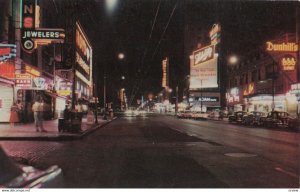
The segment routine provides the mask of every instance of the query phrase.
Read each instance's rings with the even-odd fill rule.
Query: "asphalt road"
[[[42,169],[55,164],[63,169],[65,187],[70,188],[207,188],[299,188],[299,133],[277,130],[273,130],[258,128],[241,127],[224,122],[208,121],[180,120],[170,116],[153,115],[144,117],[123,117],[116,120],[81,140],[60,142],[36,141],[1,141],[0,144],[7,153],[17,161]]]

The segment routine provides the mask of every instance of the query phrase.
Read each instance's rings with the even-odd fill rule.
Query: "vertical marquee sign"
[[[169,86],[169,62],[167,57],[166,59],[162,61],[162,87],[166,88],[167,87]]]
[[[37,25],[38,27],[39,21],[39,7],[36,3],[36,0],[23,0],[21,15],[22,15],[20,19],[21,21],[21,42],[23,50],[29,53],[31,53],[39,44],[42,45],[49,44],[53,42],[60,43],[64,41],[65,34],[63,29],[54,29],[40,28],[36,28]]]

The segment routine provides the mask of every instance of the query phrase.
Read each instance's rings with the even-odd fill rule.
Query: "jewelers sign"
[[[23,0],[23,2],[21,10],[22,14],[21,15],[21,42],[23,50],[30,53],[31,52],[40,44],[41,45],[49,44],[55,42],[60,43],[64,41],[65,34],[63,29],[55,29],[39,28],[35,28],[39,26],[39,19],[40,11],[39,13],[40,8],[39,7],[34,0]]]
[[[39,44],[49,44],[54,42],[57,43],[62,43],[64,39],[65,36],[64,31],[63,29],[44,29],[41,28],[37,29],[23,29],[21,33],[21,40],[23,49],[28,52],[32,52],[37,46]]]

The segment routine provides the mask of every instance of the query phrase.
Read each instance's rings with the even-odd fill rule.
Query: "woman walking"
[[[14,102],[10,110],[10,117],[9,121],[10,123],[10,127],[13,128],[15,123],[18,122],[19,122],[18,111],[18,107],[16,103]]]

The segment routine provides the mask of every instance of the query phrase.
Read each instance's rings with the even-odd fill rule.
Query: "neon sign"
[[[162,61],[162,73],[163,71],[162,76],[162,87],[168,87],[167,78],[168,80],[168,58],[166,58],[166,59]]]
[[[286,52],[297,52],[298,50],[298,44],[296,43],[284,43],[276,44],[269,41],[267,43],[266,41],[266,46],[267,46],[266,50],[269,51]]]
[[[33,67],[29,65],[25,64],[25,72],[28,74],[32,75],[33,77],[37,77],[41,76],[41,72],[36,69]]]
[[[214,58],[214,46],[212,45],[210,46],[208,46],[196,51],[193,53],[194,57],[194,66],[205,62],[210,60]]]
[[[26,88],[31,88],[32,86],[32,80],[30,75],[28,74],[16,74],[15,84],[17,88],[18,87],[19,87],[23,89]]]
[[[65,34],[63,29],[54,29],[41,28],[37,29],[23,29],[21,33],[21,40],[23,49],[28,52],[32,52],[38,45],[42,45],[49,44],[53,42],[61,43],[64,42]]]
[[[14,57],[16,57],[16,45],[14,44],[0,44],[0,61],[2,61],[13,58]]]
[[[254,83],[251,83],[249,84],[245,87],[243,91],[243,95],[246,96],[253,94],[255,91],[254,87]]]
[[[212,27],[211,32],[210,30],[209,35],[211,40],[211,44],[214,45],[218,44],[220,41],[220,36],[221,28],[220,24],[214,24]]]
[[[291,71],[295,70],[296,63],[296,59],[292,56],[289,55],[282,57],[280,62],[282,66],[284,71]]]

